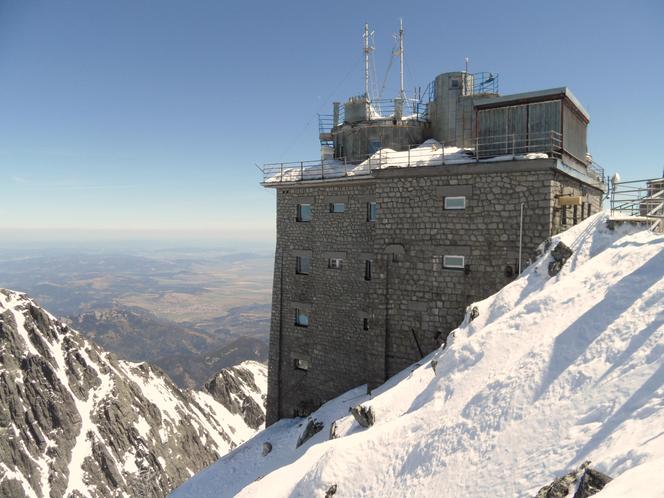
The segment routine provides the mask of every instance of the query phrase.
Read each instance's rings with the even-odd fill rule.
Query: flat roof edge
[[[573,93],[568,87],[557,87],[555,88],[500,96],[482,99],[474,103],[474,107],[479,108],[490,107],[502,104],[508,104],[512,102],[524,101],[549,97],[567,97],[583,116],[589,121],[590,117],[587,111]]]

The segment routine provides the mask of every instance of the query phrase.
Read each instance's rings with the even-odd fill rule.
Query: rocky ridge
[[[182,391],[158,368],[146,363],[138,364],[117,359],[38,306],[27,295],[0,289],[0,452],[0,496],[25,497],[51,497],[162,496],[189,477],[253,435],[264,422],[263,399],[266,387],[266,367],[258,362],[247,362],[219,374],[210,383],[215,387],[209,391]]]

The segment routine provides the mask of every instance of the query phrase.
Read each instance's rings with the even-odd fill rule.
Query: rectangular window
[[[305,359],[295,359],[294,362],[294,368],[297,370],[308,371],[308,370],[310,366],[309,361]]]
[[[377,214],[377,210],[378,206],[376,202],[368,202],[367,205],[367,221],[370,222],[375,222],[376,220]]]
[[[561,209],[561,225],[566,225],[567,223],[567,206],[562,206]]]
[[[328,263],[328,268],[331,269],[340,270],[342,267],[342,259],[340,258],[329,258]]]
[[[364,278],[367,282],[368,281],[372,280],[372,260],[365,260],[365,271]]]
[[[586,213],[586,204],[584,201],[581,205],[580,215],[582,220],[585,219]]]
[[[311,265],[311,256],[296,256],[296,273],[299,274],[305,275],[309,274]]]
[[[296,220],[299,222],[309,222],[312,218],[312,209],[310,204],[297,204],[297,215]]]
[[[587,206],[587,215],[588,217],[591,216],[591,211],[592,213],[591,209],[592,207],[590,203],[588,203]]]
[[[295,325],[301,327],[308,327],[309,323],[309,316],[307,313],[300,309],[295,309]]]
[[[334,203],[330,203],[329,205],[329,209],[330,213],[341,213],[345,212],[345,203],[340,202],[336,202]]]
[[[460,255],[444,255],[443,258],[443,267],[447,269],[465,269],[465,257]]]
[[[444,210],[462,210],[466,208],[466,196],[454,196],[452,197],[444,197]]]
[[[577,224],[578,218],[578,207],[579,206],[575,205],[573,207],[573,213],[572,224],[575,225]]]
[[[368,331],[369,329],[369,319],[365,317],[364,319],[363,317],[363,329],[364,331]]]

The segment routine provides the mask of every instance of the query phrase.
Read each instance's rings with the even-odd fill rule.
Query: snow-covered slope
[[[260,401],[266,390],[266,370],[263,364],[248,362],[223,372],[217,391],[225,390],[230,401],[250,399],[252,403],[229,402],[215,392],[180,391],[162,371],[146,363],[140,364],[117,360],[39,307],[27,295],[0,289],[0,455],[0,496],[68,497],[73,496],[162,496],[175,486],[253,435],[263,423],[264,409]]]
[[[601,498],[664,496],[664,337],[664,238],[629,226],[608,230],[604,214],[598,214],[555,238],[542,256],[518,279],[493,296],[474,305],[480,314],[471,322],[471,312],[446,345],[369,395],[360,387],[324,405],[310,417],[325,423],[323,429],[297,449],[296,444],[308,420],[288,419],[271,426],[177,489],[172,497],[270,496],[401,497],[405,496],[466,497],[530,497],[554,479],[590,460],[594,468],[614,478],[597,496]],[[557,276],[549,277],[550,250],[561,240],[574,251]],[[361,428],[347,409],[360,403],[374,409],[375,425]],[[263,443],[270,442],[272,451],[262,457]]]

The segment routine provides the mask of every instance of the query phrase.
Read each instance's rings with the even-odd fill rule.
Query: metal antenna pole
[[[364,37],[364,95],[368,102],[369,99],[369,55],[370,51],[369,38],[369,28],[368,23],[365,22],[363,39]]]
[[[400,98],[402,101],[405,99],[404,80],[404,39],[403,22],[401,18],[400,20],[399,43],[400,67]]]

